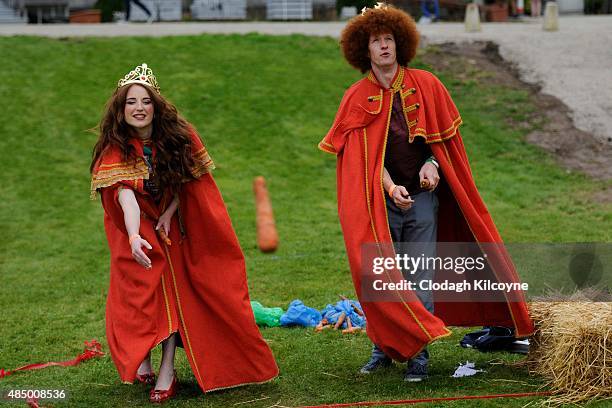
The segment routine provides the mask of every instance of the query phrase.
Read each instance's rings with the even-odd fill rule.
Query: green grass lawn
[[[215,174],[246,256],[251,297],[267,306],[286,307],[293,298],[319,308],[337,300],[338,294],[354,295],[335,207],[335,159],[315,147],[330,125],[345,88],[360,77],[342,59],[335,40],[325,38],[210,35],[172,38],[46,39],[22,37],[0,38],[0,155],[0,307],[0,368],[9,369],[32,362],[68,359],[82,351],[82,341],[97,338],[105,345],[104,308],[108,280],[109,254],[102,226],[101,204],[89,201],[89,161],[96,134],[87,131],[95,126],[118,79],[136,65],[146,61],[156,74],[163,92],[200,131],[218,168]],[[544,380],[528,376],[526,371],[498,363],[519,361],[520,357],[501,353],[485,354],[459,348],[458,341],[468,329],[456,329],[454,335],[431,345],[431,379],[423,384],[408,385],[403,382],[401,365],[364,379],[355,373],[369,356],[371,345],[365,335],[345,336],[335,332],[315,334],[311,329],[262,329],[277,359],[282,375],[271,383],[204,395],[200,393],[181,350],[177,362],[181,388],[179,397],[166,406],[228,407],[290,405],[534,391]],[[513,128],[507,119],[522,120],[532,108],[526,92],[484,85],[472,80],[460,80],[438,73],[450,90],[465,122],[462,131],[477,183],[503,237],[510,242],[607,242],[611,240],[612,223],[611,208],[590,199],[602,184],[557,167],[552,158],[522,141],[524,131]],[[67,402],[52,406],[149,406],[145,387],[121,385],[109,355],[74,368],[55,368],[19,374],[0,380],[0,388],[64,388],[71,394]],[[267,178],[282,244],[274,256],[261,254],[256,247],[252,179],[259,174]],[[469,359],[488,372],[464,380],[449,378],[458,363]],[[531,399],[488,401],[486,406],[521,407]],[[456,402],[451,406],[472,406],[476,402]],[[250,404],[233,404],[263,398]]]

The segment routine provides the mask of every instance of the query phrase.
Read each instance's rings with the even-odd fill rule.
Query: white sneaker
[[[152,15],[150,16],[149,16],[146,22],[148,24],[152,24],[155,20],[155,19]]]

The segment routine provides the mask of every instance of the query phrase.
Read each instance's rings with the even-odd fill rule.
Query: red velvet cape
[[[321,150],[337,155],[337,186],[338,210],[353,280],[358,297],[362,300],[361,285],[361,245],[365,243],[391,244],[382,179],[386,143],[394,92],[400,92],[404,114],[409,127],[410,139],[423,136],[439,163],[444,182],[439,185],[438,242],[454,242],[503,243],[501,238],[485,205],[476,188],[459,131],[462,120],[447,90],[434,75],[426,71],[399,67],[391,87],[387,90],[379,84],[372,72],[349,88],[344,95],[332,127],[318,146]],[[534,328],[521,292],[519,301],[497,302],[435,303],[435,315],[426,310],[412,291],[406,296],[400,294],[397,301],[361,302],[368,321],[367,332],[371,340],[392,358],[401,361],[414,357],[429,343],[451,334],[446,325],[464,326],[495,325],[514,327],[518,337],[530,336]],[[519,278],[505,249],[500,244],[498,252],[488,259],[499,281],[518,282]]]
[[[173,332],[179,332],[190,365],[199,385],[204,392],[243,385],[269,381],[278,375],[278,369],[270,349],[260,334],[251,309],[246,278],[244,258],[221,195],[209,171],[215,167],[195,131],[192,137],[192,152],[196,164],[193,173],[198,179],[183,183],[179,195],[180,205],[172,220],[169,237],[172,242],[167,246],[154,229],[158,218],[172,199],[167,193],[158,206],[143,187],[143,180],[148,178],[147,167],[143,160],[143,146],[140,140],[132,140],[138,158],[135,164],[124,162],[119,149],[110,148],[104,153],[93,172],[91,195],[100,190],[104,212],[104,223],[111,255],[110,280],[106,311],[106,332],[112,358],[123,382],[132,383],[138,367],[148,352]],[[154,249],[145,251],[152,262],[152,269],[147,270],[133,260],[118,196],[119,187],[133,189],[141,210],[140,234]],[[183,230],[179,227],[179,215]]]

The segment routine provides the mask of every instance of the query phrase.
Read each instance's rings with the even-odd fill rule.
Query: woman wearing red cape
[[[156,80],[150,68],[143,64],[124,76],[110,100],[100,126],[100,137],[93,151],[91,197],[100,194],[104,211],[104,224],[111,255],[109,288],[106,311],[106,332],[112,358],[123,382],[132,383],[135,379],[155,386],[150,393],[150,402],[162,402],[175,394],[177,381],[174,369],[175,346],[182,343],[195,378],[204,392],[268,381],[278,376],[278,369],[270,349],[258,330],[250,305],[243,255],[222,198],[210,172],[215,167],[194,129],[160,93]],[[162,343],[162,360],[157,381],[151,367],[150,350]]]

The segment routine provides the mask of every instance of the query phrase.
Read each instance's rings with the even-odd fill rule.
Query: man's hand
[[[151,269],[152,266],[151,261],[147,256],[142,249],[143,246],[148,249],[152,249],[152,246],[145,240],[138,236],[135,236],[131,241],[130,246],[131,244],[132,255],[135,260],[141,265],[147,269]]]
[[[392,193],[392,199],[396,206],[402,210],[406,210],[410,208],[414,202],[411,198],[408,192],[404,186],[396,185]]]
[[[436,188],[438,184],[440,179],[437,167],[431,162],[426,162],[422,167],[419,172],[420,181],[420,185],[429,190],[432,191]]]

